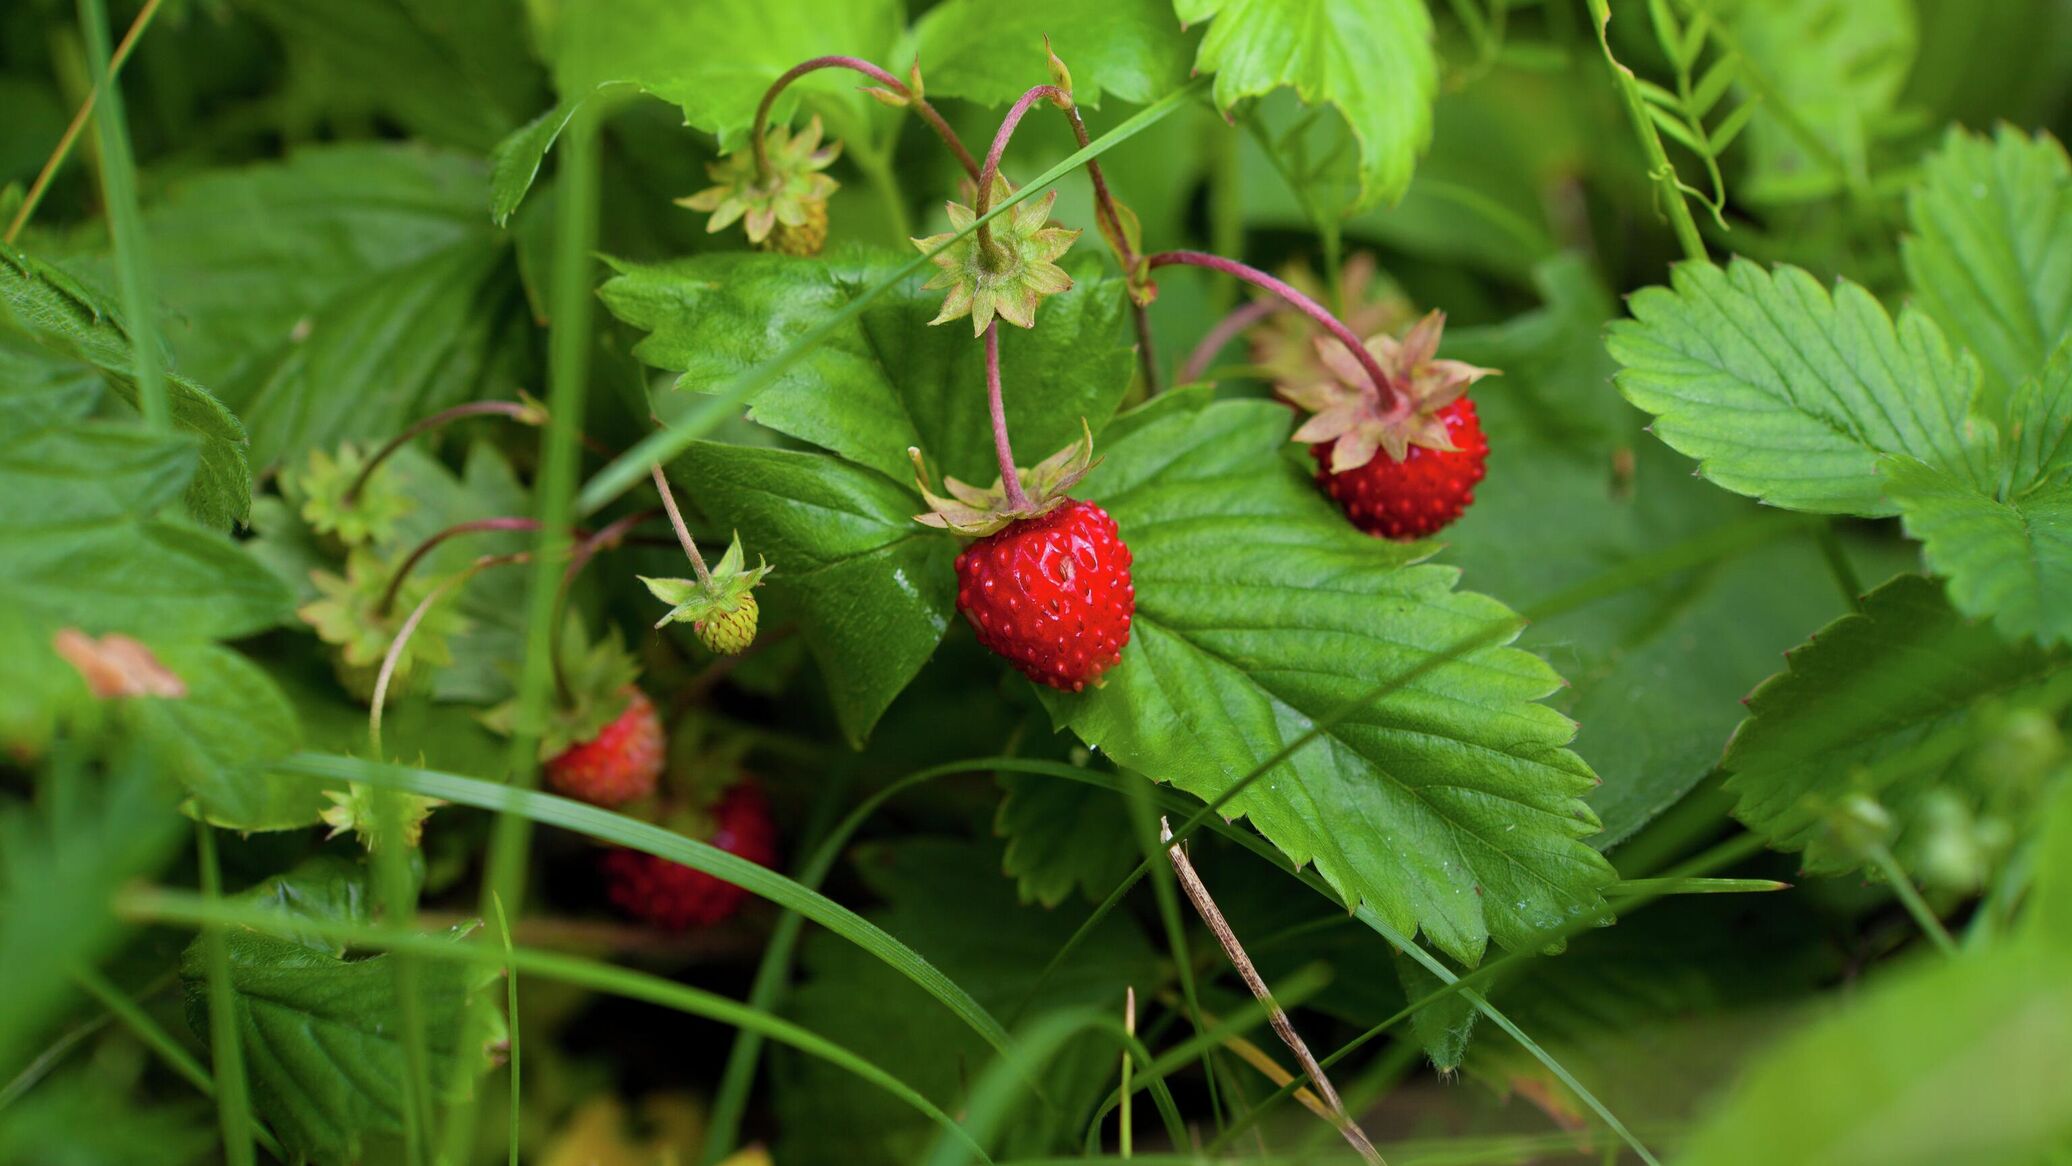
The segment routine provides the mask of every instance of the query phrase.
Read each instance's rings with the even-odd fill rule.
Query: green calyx
[[[1054,190],[1039,198],[1022,203],[989,223],[992,248],[983,246],[979,232],[955,238],[978,219],[973,208],[954,202],[946,204],[952,232],[911,240],[924,253],[951,244],[932,260],[941,270],[923,288],[948,291],[940,313],[929,323],[939,324],[966,316],[971,317],[975,336],[983,334],[996,316],[1020,327],[1034,328],[1036,309],[1044,297],[1071,289],[1073,281],[1056,263],[1080,235],[1080,230],[1045,225],[1058,193]],[[1007,199],[1014,190],[1004,177],[995,175],[991,193],[994,204]]]
[[[817,115],[804,130],[795,135],[785,125],[770,128],[764,142],[769,173],[764,173],[755,151],[746,148],[708,165],[707,170],[716,185],[675,202],[689,209],[710,213],[706,231],[716,233],[741,220],[751,244],[764,246],[779,227],[803,228],[811,221],[825,222],[825,205],[839,183],[823,172],[840,154],[840,144],[833,141],[822,147],[823,127]]]
[[[351,442],[340,445],[335,456],[321,449],[311,449],[305,468],[283,474],[282,485],[290,497],[299,501],[299,513],[315,534],[334,538],[347,548],[387,541],[394,535],[398,521],[412,510],[412,500],[379,473],[369,478],[354,498],[346,496],[367,465],[367,455]]]
[[[756,633],[759,607],[752,593],[772,568],[759,557],[758,567],[746,570],[744,553],[737,533],[719,562],[712,567],[706,579],[639,577],[653,595],[672,608],[653,625],[658,629],[672,623],[690,622],[701,642],[712,651],[729,656],[748,648]]]
[[[310,575],[320,597],[298,609],[297,615],[336,651],[334,662],[340,680],[359,700],[371,699],[378,669],[410,614],[437,584],[421,574],[405,580],[385,611],[380,607],[395,565],[368,547],[357,547],[348,556],[343,576],[321,569]],[[454,661],[448,640],[466,629],[468,621],[453,604],[434,602],[425,613],[399,655],[390,682],[391,692],[400,690],[420,667],[442,667]]]
[[[943,482],[951,497],[938,496],[928,486],[926,469],[920,450],[911,447],[908,452],[915,465],[917,486],[930,510],[914,517],[922,524],[977,538],[994,533],[1017,521],[1046,514],[1068,500],[1068,491],[1086,477],[1098,462],[1094,455],[1090,429],[1082,418],[1083,438],[1059,451],[1035,467],[1017,470],[1028,504],[1018,507],[1008,503],[1004,482],[997,479],[991,488],[982,489],[945,475]]]
[[[592,740],[625,711],[640,669],[615,628],[591,643],[580,621],[572,616],[562,624],[560,652],[562,690],[544,711],[544,720],[524,726],[516,696],[480,714],[479,721],[492,731],[507,736],[516,735],[522,726],[538,737],[540,760],[548,761],[577,743]]]
[[[391,806],[381,805],[382,794],[373,787],[355,781],[344,791],[325,791],[332,804],[321,812],[321,820],[331,827],[328,838],[351,830],[369,853],[382,846],[397,832],[406,849],[415,849],[420,845],[425,822],[434,808],[447,804],[444,800],[398,791],[390,791]]]

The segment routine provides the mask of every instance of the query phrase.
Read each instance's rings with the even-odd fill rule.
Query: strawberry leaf
[[[107,298],[62,271],[0,243],[0,333],[17,328],[47,351],[93,366],[105,374],[117,393],[134,406],[139,390],[133,378],[133,342]],[[183,496],[186,509],[199,523],[221,529],[247,519],[251,505],[251,477],[245,458],[246,430],[234,414],[199,384],[169,369],[166,379],[172,420],[178,429],[198,439],[200,459]]]
[[[1331,103],[1342,113],[1359,145],[1360,198],[1354,210],[1398,199],[1407,187],[1418,155],[1429,141],[1438,73],[1431,20],[1423,0],[1175,0],[1174,9],[1185,24],[1211,20],[1195,59],[1196,71],[1215,72],[1214,102],[1226,111],[1242,100],[1291,86],[1305,103]]]
[[[1304,732],[1375,685],[1423,666],[1431,669],[1359,709],[1271,768],[1227,803],[1297,862],[1310,862],[1350,902],[1366,902],[1403,929],[1421,928],[1436,946],[1465,963],[1478,962],[1491,938],[1514,948],[1596,906],[1610,867],[1582,840],[1599,825],[1581,799],[1597,779],[1566,747],[1576,726],[1537,701],[1558,689],[1561,679],[1543,661],[1518,649],[1488,644],[1436,665],[1432,658],[1516,619],[1493,599],[1453,590],[1455,570],[1413,562],[1414,550],[1363,537],[1341,518],[1285,453],[1286,410],[1266,402],[1223,402],[1191,413],[1174,410],[1113,444],[1083,493],[1111,511],[1133,552],[1137,605],[1131,641],[1103,687],[1075,695],[1042,691],[1055,719],[1113,758],[1209,800],[1218,797]]]
[[[406,1083],[410,1076],[396,1015],[398,980],[389,954],[346,960],[339,946],[314,938],[290,938],[237,928],[227,935],[233,1010],[251,1084],[254,1108],[293,1154],[327,1166],[360,1161],[367,1137],[402,1133]],[[462,1101],[489,1066],[491,1045],[503,1037],[504,1019],[489,988],[498,978],[497,970],[451,961],[425,961],[414,969],[430,1080],[442,1102]],[[250,904],[326,921],[370,922],[374,897],[363,865],[320,855],[237,896]],[[209,996],[201,941],[194,942],[179,961],[190,1027],[205,1039],[209,1036]],[[455,943],[471,927],[455,929]]]
[[[676,466],[699,503],[768,557],[774,569],[760,590],[771,600],[770,626],[795,617],[822,671],[842,729],[853,743],[861,744],[884,711],[932,655],[953,618],[955,540],[914,522],[920,503],[914,492],[872,471],[823,455],[699,442]]]
[[[1982,812],[2021,816],[2022,806],[1993,804],[2001,773],[1978,773],[1960,761],[1967,740],[1947,738],[1967,725],[1976,706],[1990,697],[2013,701],[2063,668],[2062,654],[2007,642],[1959,616],[1932,580],[1904,574],[1865,596],[1863,610],[1831,623],[1789,656],[1789,668],[1761,684],[1747,699],[1750,715],[1736,732],[1722,762],[1738,800],[1735,814],[1779,848],[1805,851],[1805,867],[1819,873],[1845,872],[1862,864],[1864,856],[1829,834],[1829,817],[1854,794],[1876,799],[1899,827],[1894,850],[1904,860],[1929,842],[1923,807],[1934,797],[1954,793]]]
[[[982,347],[962,325],[928,326],[941,304],[941,293],[921,290],[927,276],[915,275],[885,294],[752,399],[750,418],[905,483],[914,477],[906,450],[918,446],[934,471],[983,485],[998,478],[986,401]],[[617,316],[649,333],[634,352],[649,364],[677,371],[682,388],[712,388],[781,352],[796,335],[842,307],[905,261],[894,253],[849,249],[820,260],[738,252],[703,256],[654,266],[623,264],[601,294]],[[1074,287],[1045,301],[1038,330],[1002,329],[1003,398],[1020,463],[1032,465],[1081,437],[1082,418],[1097,433],[1113,413],[1131,377],[1131,351],[1122,345],[1123,285],[1090,258],[1073,267]]]
[[[1910,454],[1972,482],[1990,482],[1991,440],[1966,417],[1981,375],[1976,360],[1951,346],[1931,319],[1909,307],[1894,321],[1867,290],[1842,280],[1832,296],[1804,271],[1786,265],[1768,273],[1750,261],[1735,260],[1724,270],[1705,263],[1685,262],[1674,270],[1671,288],[1649,287],[1630,297],[1631,319],[1613,323],[1606,346],[1623,369],[1614,380],[1627,399],[1657,417],[1652,430],[1663,442],[1698,460],[1700,473],[1726,488],[1784,508],[1883,517],[1896,511],[1875,470],[1882,454]]]
[[[1075,102],[1097,108],[1107,93],[1136,104],[1147,104],[1186,80],[1188,45],[1168,0],[1054,0],[1038,5],[1003,5],[987,0],[951,0],[930,10],[916,25],[927,95],[965,98],[994,107],[1010,102],[1043,79],[1045,43],[1070,67]]]
[[[2062,146],[2046,134],[2031,138],[2005,126],[1991,139],[1953,130],[1927,164],[1907,203],[1911,235],[1902,242],[1902,253],[1916,301],[1948,334],[1979,357],[1994,395],[2003,395],[2042,368],[2045,358],[2072,329],[2072,167]]]
[[[827,54],[857,54],[903,75],[905,65],[890,56],[902,33],[902,6],[895,0],[709,0],[691,5],[669,0],[616,0],[608,4],[571,4],[560,10],[547,40],[558,89],[565,100],[582,100],[603,84],[628,83],[681,108],[687,125],[719,137],[722,151],[730,152],[744,145],[763,92],[786,70],[806,59]],[[831,69],[808,75],[785,89],[772,111],[773,121],[788,121],[803,99],[828,116],[841,137],[862,126],[876,104],[857,90],[865,81],[847,70]]]

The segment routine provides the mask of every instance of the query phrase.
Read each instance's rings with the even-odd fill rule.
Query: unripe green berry
[[[737,655],[750,646],[755,638],[759,614],[758,604],[752,594],[743,594],[733,611],[719,613],[693,624],[698,640],[708,649],[720,655]]]

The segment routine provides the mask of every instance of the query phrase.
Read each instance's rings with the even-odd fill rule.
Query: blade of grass
[[[406,1161],[414,1166],[429,1159],[432,1132],[431,1097],[424,1011],[416,958],[407,952],[397,952],[392,959],[390,969],[397,997],[397,1021],[405,1065],[402,1098],[403,1139]],[[378,789],[374,796],[374,811],[379,825],[372,857],[387,921],[401,931],[414,928],[418,896],[408,867],[408,849],[400,843],[404,835],[402,793],[392,789]]]
[[[902,268],[867,289],[805,333],[775,357],[734,377],[666,428],[650,434],[590,478],[577,500],[578,514],[591,515],[646,477],[651,465],[671,461],[699,437],[738,413],[743,403],[842,326],[862,312],[876,298],[928,265],[937,255],[1024,200],[1038,194],[1069,173],[1176,112],[1194,94],[1206,86],[1210,78],[1201,76],[1168,94],[1078,150],[990,208],[989,213],[949,236],[939,248],[917,255]]]
[[[422,769],[377,765],[355,758],[303,753],[287,758],[276,770],[318,779],[337,785],[352,781],[416,793],[574,831],[599,840],[638,850],[708,873],[798,913],[862,947],[939,1000],[997,1050],[1005,1052],[1011,1044],[1004,1028],[959,986],[900,941],[847,908],[772,870],[708,844],[633,818],[551,794]]]
[[[206,926],[202,931],[209,1008],[210,1046],[214,1070],[217,1104],[225,1157],[230,1166],[255,1166],[256,1158],[240,1034],[236,1020],[233,987],[231,983],[227,937],[220,926]],[[212,826],[196,821],[197,855],[203,903],[211,907],[221,906],[221,875]]]
[[[101,91],[98,84],[82,102],[32,183],[0,240],[13,245],[40,204],[58,170],[62,167],[92,115]],[[116,47],[109,63],[108,78],[111,84],[118,78],[133,49],[158,12],[164,0],[146,0],[137,13],[123,39]]]
[[[887,1091],[943,1128],[944,1139],[985,1156],[979,1146],[951,1117],[911,1087],[859,1055],[797,1025],[726,998],[653,975],[564,954],[522,947],[501,948],[429,934],[401,931],[389,925],[285,915],[262,907],[229,903],[164,888],[140,888],[118,897],[118,913],[140,921],[198,926],[220,933],[222,927],[242,927],[264,932],[316,935],[355,946],[490,967],[509,967],[537,977],[661,1006],[737,1027],[751,1027],[773,1040],[838,1066]]]
[[[505,959],[504,966],[507,983],[507,1025],[509,1048],[509,1103],[508,1158],[509,1166],[519,1166],[521,1141],[522,1089],[521,1071],[522,1059],[518,991],[518,976],[515,964],[514,946],[507,916],[500,898],[492,897],[498,933]]]
[[[104,0],[79,0],[78,9],[97,100],[94,104],[105,208],[114,245],[118,282],[132,346],[132,371],[138,386],[139,407],[147,426],[158,430],[171,427],[168,393],[154,316],[155,308],[146,245],[137,201],[134,160],[127,131],[123,99],[119,87],[112,83],[111,54]]]

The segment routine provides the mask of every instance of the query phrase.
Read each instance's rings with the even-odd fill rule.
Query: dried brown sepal
[[[1033,467],[1017,470],[1028,505],[1018,508],[1008,505],[1004,483],[997,479],[990,488],[981,488],[945,475],[943,483],[950,496],[941,496],[929,488],[926,466],[919,449],[909,448],[909,455],[915,466],[917,485],[929,510],[914,517],[922,524],[974,537],[989,535],[1017,521],[1045,514],[1068,500],[1068,492],[1089,474],[1098,461],[1094,456],[1090,429],[1082,418],[1083,437]]]
[[[1330,470],[1337,474],[1367,464],[1379,451],[1400,462],[1413,445],[1448,451],[1455,449],[1439,411],[1461,397],[1473,383],[1498,371],[1458,361],[1435,358],[1446,318],[1436,309],[1417,322],[1401,339],[1382,333],[1368,338],[1364,347],[1394,383],[1411,398],[1408,413],[1395,417],[1358,361],[1333,337],[1316,338],[1316,354],[1326,374],[1308,383],[1279,385],[1282,396],[1312,414],[1291,439],[1305,444],[1333,443]]]

